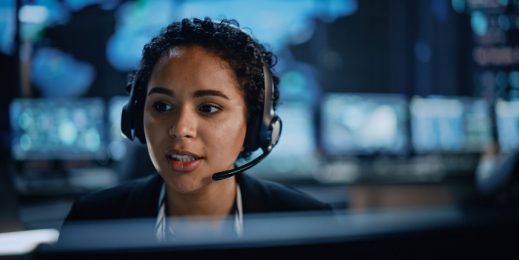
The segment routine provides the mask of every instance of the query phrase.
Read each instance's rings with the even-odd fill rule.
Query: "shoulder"
[[[114,230],[119,231],[124,230],[124,223],[119,221],[123,219],[144,219],[152,217],[157,214],[157,202],[162,180],[158,174],[155,174],[134,180],[118,186],[86,195],[76,200],[61,227],[58,243],[63,245],[79,243],[87,237],[89,241],[104,241]],[[147,237],[152,235],[142,231],[138,236]],[[133,224],[140,224],[135,222],[130,222]],[[116,223],[112,220],[118,220]],[[142,230],[149,230],[145,228]]]
[[[138,213],[135,210],[142,204],[147,206],[157,204],[150,201],[154,198],[158,199],[158,194],[160,191],[160,178],[157,173],[125,183],[115,187],[91,193],[83,196],[75,201],[65,221],[86,220],[110,219],[134,217],[145,217],[143,213],[132,216],[131,212]],[[157,197],[152,195],[157,193]]]
[[[243,173],[239,175],[237,180],[240,186],[243,196],[244,209],[248,212],[268,212],[303,211],[331,211],[332,207],[328,204],[320,201],[301,191],[287,185],[266,180],[259,179]]]

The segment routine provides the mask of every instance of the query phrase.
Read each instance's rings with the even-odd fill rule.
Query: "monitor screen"
[[[259,176],[269,178],[281,178],[286,179],[304,177],[301,175],[308,175],[315,171],[318,164],[316,153],[314,118],[312,109],[308,104],[295,102],[282,102],[276,112],[280,117],[282,121],[282,132],[279,142],[268,157],[249,171],[253,172],[257,172]]]
[[[510,151],[519,147],[519,101],[508,101],[498,100],[496,103],[496,109],[495,107],[497,125],[498,137],[499,145],[503,151]]]
[[[326,153],[332,155],[357,155],[386,154],[400,154],[406,152],[407,142],[406,126],[407,116],[407,103],[405,96],[397,94],[332,93],[325,95],[322,105],[321,128],[322,126],[321,138],[322,144]]]
[[[420,152],[453,151],[461,151],[464,145],[463,114],[463,103],[459,100],[454,98],[440,97],[432,97],[426,98],[414,97],[410,105],[411,121],[412,141],[415,151]]]
[[[481,152],[491,141],[491,121],[488,103],[482,99],[463,97],[431,96],[426,98],[418,97],[414,97],[411,102],[410,108],[411,112],[411,121],[412,141],[415,151],[419,153],[438,152]]]
[[[488,103],[484,99],[470,98],[463,98],[462,100],[464,107],[464,137],[465,135],[464,144],[464,151],[471,152],[482,152],[492,141],[492,120],[490,114],[490,108]]]
[[[100,159],[106,157],[105,146],[104,101],[99,98],[86,98],[82,99],[14,99],[10,106],[10,121],[12,132],[12,154],[15,159],[20,160],[75,159]]]
[[[110,138],[109,150],[111,158],[117,160],[121,160],[126,154],[126,147],[125,143],[129,141],[123,137],[121,130],[121,118],[123,106],[128,102],[129,96],[113,96],[109,101],[108,107],[109,113],[109,140]]]
[[[13,55],[15,48],[15,41],[16,21],[15,17],[16,13],[16,0],[4,0],[0,5],[0,54]]]

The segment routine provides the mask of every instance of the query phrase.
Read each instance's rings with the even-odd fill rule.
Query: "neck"
[[[209,217],[219,219],[225,218],[231,210],[233,206],[236,193],[236,181],[235,176],[227,179],[219,181],[215,181],[199,190],[188,194],[177,193],[166,186],[168,212],[169,216],[177,217],[196,216]]]

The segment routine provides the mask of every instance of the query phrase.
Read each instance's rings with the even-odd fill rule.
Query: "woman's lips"
[[[191,161],[183,161],[175,160],[171,159],[170,162],[171,167],[173,171],[180,172],[190,172],[194,170],[199,164],[200,163],[200,159],[193,160]]]
[[[174,150],[172,151],[167,153],[166,157],[170,162],[171,167],[173,171],[180,172],[190,172],[194,170],[199,164],[201,159],[203,159],[203,157],[201,157],[193,153],[192,153],[185,151]]]

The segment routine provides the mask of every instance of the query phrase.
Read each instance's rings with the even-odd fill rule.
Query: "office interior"
[[[123,138],[120,132],[120,111],[129,98],[125,90],[128,73],[136,68],[144,44],[165,25],[172,21],[187,17],[233,18],[276,53],[279,59],[274,70],[280,77],[281,98],[278,112],[284,123],[280,142],[269,157],[247,172],[254,176],[283,183],[297,188],[345,212],[360,213],[381,210],[416,210],[436,208],[493,206],[516,207],[518,199],[517,178],[519,171],[519,65],[517,42],[519,31],[519,2],[484,0],[429,0],[407,1],[345,0],[263,1],[253,4],[249,1],[227,0],[210,1],[96,0],[7,0],[0,3],[0,59],[2,86],[0,117],[0,199],[1,205],[0,234],[28,230],[58,230],[75,199],[87,193],[111,187],[155,172],[145,146]]]

